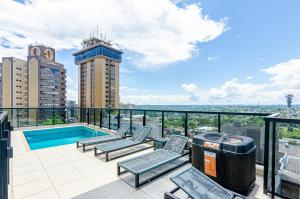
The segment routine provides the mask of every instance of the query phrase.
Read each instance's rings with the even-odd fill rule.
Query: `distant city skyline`
[[[245,1],[191,0],[158,0],[120,1],[116,0],[106,1],[90,0],[89,4],[94,6],[90,7],[88,13],[81,10],[88,3],[82,0],[74,1],[55,1],[5,0],[0,3],[0,57],[14,57],[25,59],[27,46],[36,42],[52,46],[56,49],[56,60],[64,64],[67,71],[67,100],[78,100],[78,69],[71,54],[81,49],[80,42],[99,26],[99,30],[124,50],[123,62],[120,68],[120,102],[138,104],[193,104],[197,105],[206,104],[286,104],[285,97],[288,93],[294,95],[294,104],[300,104],[300,48],[299,41],[300,29],[299,12],[300,2],[295,0],[284,2],[249,0]],[[100,8],[105,12],[96,12]],[[111,8],[116,12],[108,12]]]

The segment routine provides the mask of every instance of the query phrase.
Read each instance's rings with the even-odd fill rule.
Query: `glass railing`
[[[152,127],[150,138],[168,137],[173,134],[182,135],[187,136],[191,138],[195,135],[204,132],[212,131],[217,132],[223,132],[240,135],[248,136],[254,139],[257,149],[256,161],[260,164],[264,164],[264,122],[263,117],[270,114],[264,113],[248,113],[226,112],[192,111],[153,110],[129,109],[83,108],[17,108],[5,109],[8,113],[8,118],[14,128],[62,124],[79,123],[85,123],[109,129],[118,129],[121,125],[126,124],[130,126],[129,133],[134,133],[139,127],[147,125]]]
[[[272,196],[278,196],[283,198],[298,199],[300,198],[300,119],[281,118],[279,114],[265,117],[266,125],[266,145],[265,158],[264,167],[265,165],[264,174],[264,191],[271,193]]]

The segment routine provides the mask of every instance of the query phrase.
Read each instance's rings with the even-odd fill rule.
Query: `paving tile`
[[[63,173],[66,172],[75,170],[74,166],[73,166],[70,164],[62,164],[64,165],[59,165],[54,167],[46,168],[45,168],[48,175],[50,176]]]
[[[42,170],[39,170],[22,174],[13,176],[13,181],[12,179],[13,185],[14,186],[16,186],[31,182],[35,181],[36,180],[48,178],[47,174],[46,174],[45,170],[41,169]]]
[[[55,190],[53,189],[48,189],[50,190],[43,191],[29,196],[22,198],[25,199],[59,199],[59,197]]]
[[[28,164],[18,167],[13,168],[13,174],[14,176],[17,175],[23,174],[39,170],[43,169],[42,164],[39,162],[35,162],[31,164]]]
[[[133,192],[126,195],[122,197],[119,198],[126,199],[152,199],[151,197],[141,190],[140,190]]]
[[[65,173],[58,173],[60,174],[50,176],[50,179],[52,183],[56,185],[60,185],[72,182],[73,181],[79,180],[82,179],[83,175],[78,171],[76,170],[72,170],[74,171],[63,172]]]
[[[105,185],[101,187],[103,191],[103,194],[106,199],[111,199],[122,198],[127,195],[135,191],[135,189],[131,187],[131,186],[120,180],[116,180],[118,181],[112,181],[114,182]],[[113,194],[116,193],[118,194]]]
[[[39,180],[38,180],[28,183],[18,186],[17,186],[13,188],[14,192],[14,199],[21,198],[35,194],[45,191],[49,190],[49,189],[53,188],[51,183],[50,183],[49,179],[41,179]]]
[[[71,198],[79,195],[90,191],[93,190],[93,185],[86,180],[84,179],[80,180],[74,181],[73,182],[61,185],[55,185],[56,189],[58,192],[60,197],[64,199]]]
[[[88,177],[94,175],[98,175],[99,173],[106,172],[107,170],[103,165],[99,164],[94,164],[96,165],[92,165],[87,167],[79,168],[79,171],[86,177]]]
[[[61,158],[50,159],[42,161],[42,165],[46,168],[54,167],[56,166],[63,165],[68,163],[68,160],[63,157],[59,157]]]
[[[101,173],[87,177],[87,180],[96,188],[100,187],[107,184],[111,183],[117,180],[120,180],[116,177],[118,176],[115,176],[108,172],[101,172]]]
[[[96,160],[88,158],[84,159],[82,159],[78,161],[72,162],[72,165],[76,168],[82,168],[87,167],[98,164],[98,162]]]
[[[164,196],[164,192],[167,191],[171,190],[176,187],[173,183],[170,182],[162,179],[158,179],[158,180],[152,182],[142,187],[141,190],[143,191],[150,196],[154,198],[163,198]]]

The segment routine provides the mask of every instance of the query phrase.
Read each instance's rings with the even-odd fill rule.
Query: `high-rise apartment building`
[[[122,51],[112,46],[109,42],[94,37],[82,42],[83,49],[73,54],[75,57],[75,64],[77,64],[79,69],[79,82],[78,105],[81,107],[104,107],[119,108],[120,104],[119,87],[119,68],[122,61]]]
[[[0,75],[1,73],[0,81],[0,85],[1,97],[0,95],[1,103],[1,107],[6,108],[14,107],[19,108],[17,107],[21,108],[28,107],[28,97],[27,76],[28,76],[27,69],[27,64],[25,60],[20,59],[13,57],[3,57],[2,60],[2,65],[0,69]]]
[[[55,49],[41,45],[30,45],[28,48],[28,52],[27,61],[12,57],[6,57],[2,58],[2,65],[0,68],[0,92],[1,107],[6,108],[14,107],[15,108],[22,108],[29,107],[33,108],[56,107],[65,107],[66,81],[66,72],[63,65],[55,61]]]
[[[28,83],[29,107],[65,107],[66,97],[66,71],[63,65],[55,61],[55,49],[41,45],[30,45],[28,49],[27,66],[28,64]]]

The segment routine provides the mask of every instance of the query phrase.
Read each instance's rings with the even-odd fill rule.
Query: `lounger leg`
[[[83,144],[83,152],[85,152],[85,144]]]
[[[79,142],[76,142],[76,147],[79,148]]]
[[[94,151],[94,156],[97,156],[97,148],[95,146]]]
[[[106,152],[105,155],[105,160],[106,162],[109,161],[108,156],[108,152]]]
[[[138,188],[139,186],[139,174],[136,174],[135,177],[135,188]]]
[[[120,166],[117,165],[117,174],[119,177],[120,173]]]

